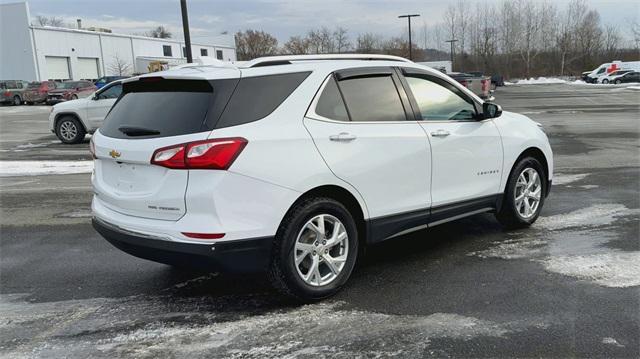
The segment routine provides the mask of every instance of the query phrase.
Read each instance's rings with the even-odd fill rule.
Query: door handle
[[[439,130],[430,133],[434,137],[445,137],[450,135],[450,132],[445,130],[439,129]]]
[[[330,135],[329,138],[331,141],[346,142],[352,141],[356,139],[356,136],[346,132],[343,132],[337,135]]]

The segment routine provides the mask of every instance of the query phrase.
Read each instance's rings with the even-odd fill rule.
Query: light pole
[[[444,41],[450,43],[451,47],[451,58],[452,70],[453,72],[455,51],[454,43],[458,41],[457,39],[453,39]]]
[[[183,30],[184,34],[186,55],[187,59],[187,63],[192,63],[193,61],[191,47],[191,42],[190,37],[188,17],[186,0],[180,0],[181,9],[183,26]]]
[[[408,22],[409,40],[409,59],[412,60],[412,42],[411,23],[411,18],[414,17],[418,17],[421,15],[417,14],[409,14],[405,15],[401,15],[397,17],[400,18],[407,18]]]

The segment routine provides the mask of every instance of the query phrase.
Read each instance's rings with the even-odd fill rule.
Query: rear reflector
[[[225,234],[223,233],[198,233],[186,232],[182,232],[183,235],[190,238],[199,239],[218,239],[223,238]]]
[[[245,138],[226,138],[205,140],[187,143],[161,148],[155,151],[151,159],[151,164],[173,169],[208,169],[227,170],[242,151],[248,142]]]

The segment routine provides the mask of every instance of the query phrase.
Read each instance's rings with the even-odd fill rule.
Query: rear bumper
[[[132,232],[94,217],[92,224],[96,231],[117,248],[127,253],[140,258],[171,265],[185,266],[212,271],[243,273],[259,272],[265,270],[269,261],[273,237],[269,237],[219,242],[209,242],[200,244],[176,242],[143,234]]]

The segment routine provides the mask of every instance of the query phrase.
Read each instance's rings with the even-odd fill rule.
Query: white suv
[[[442,73],[397,57],[364,55],[331,56],[286,56],[257,59],[234,67],[193,67],[150,74],[124,81],[123,93],[90,143],[95,158],[93,211],[95,228],[113,245],[135,256],[173,265],[201,265],[208,269],[240,271],[267,270],[274,285],[285,293],[303,299],[320,299],[335,293],[348,279],[364,246],[477,213],[495,212],[499,221],[510,227],[528,226],[536,220],[550,188],[553,169],[552,153],[547,137],[538,124],[524,116],[502,111],[499,106],[483,101]]]
[[[86,134],[94,133],[102,124],[105,117],[122,92],[122,85],[121,81],[115,81],[103,87],[88,97],[59,103],[53,106],[49,118],[49,123],[50,129],[63,143],[70,144],[80,143],[84,139]]]

